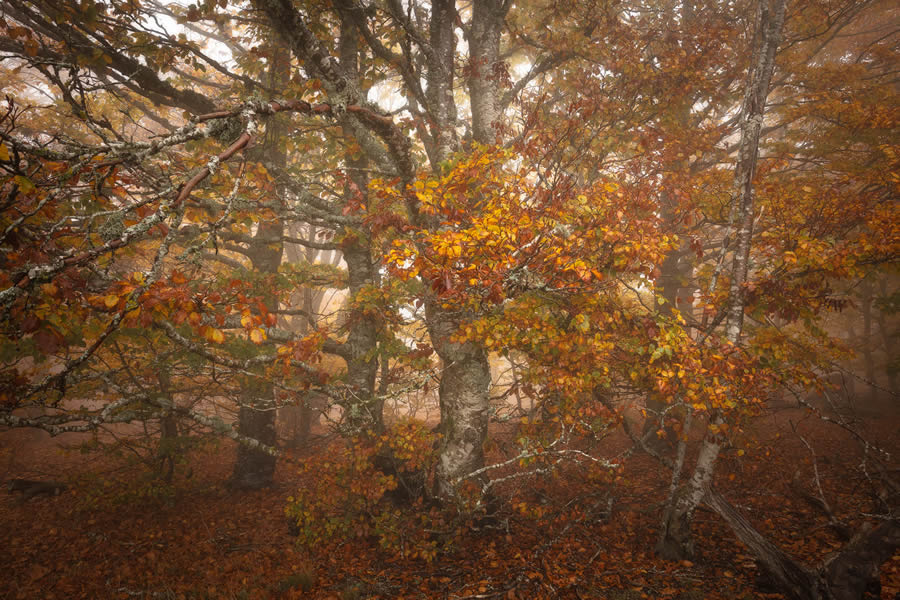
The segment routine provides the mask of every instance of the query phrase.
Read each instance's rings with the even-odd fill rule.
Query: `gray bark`
[[[472,315],[445,309],[437,292],[426,281],[426,319],[433,346],[443,363],[440,390],[442,436],[436,486],[441,496],[454,497],[459,481],[483,464],[483,443],[487,432],[490,374],[486,351],[477,344],[454,344],[449,338]],[[437,0],[431,3],[427,33],[417,31],[417,21],[407,19],[401,3],[389,2],[388,13],[398,27],[405,29],[421,53],[421,57],[401,64],[401,69],[420,69],[427,86],[423,96],[417,88],[419,77],[406,72],[407,92],[421,102],[427,114],[429,133],[422,138],[434,172],[439,174],[443,163],[459,150],[457,110],[454,97],[456,7],[452,0]],[[473,4],[473,18],[469,26],[469,50],[473,68],[468,82],[474,140],[485,145],[497,142],[499,93],[495,70],[501,68],[499,46],[507,2],[486,0]],[[289,0],[254,0],[257,7],[267,14],[276,32],[287,40],[309,76],[320,79],[333,104],[368,106],[353,77],[350,61],[339,61],[330,54]],[[383,117],[363,111],[345,114],[339,122],[347,135],[353,136],[373,166],[401,176],[400,186],[410,184],[416,171],[406,134]],[[354,3],[342,0],[337,7],[345,24],[353,22],[376,55],[390,57],[390,51],[367,33],[363,11]],[[423,217],[411,200],[409,213],[418,227],[432,230],[441,226],[440,222]],[[352,375],[360,387],[374,381],[374,359]],[[353,328],[362,348],[370,337],[367,332]],[[354,344],[349,344],[347,353],[361,360],[364,354],[353,350]],[[358,257],[362,270],[367,258],[361,253]]]
[[[375,392],[375,383],[378,367],[377,353],[378,323],[374,315],[350,314],[348,321],[349,332],[344,347],[344,355],[347,365],[347,372],[342,401],[346,421],[352,431],[379,433],[383,430],[383,401]],[[370,249],[371,242],[367,231],[362,227],[351,232],[344,232],[343,256],[347,264],[350,300],[367,288],[377,285],[378,277]],[[359,32],[353,19],[343,19],[339,47],[341,66],[349,79],[358,87],[359,71]],[[355,190],[348,186],[345,190],[345,199],[348,203],[354,194],[361,194],[363,204],[368,205],[368,177],[366,173],[367,161],[363,159],[349,159],[347,163],[350,181],[355,185]]]
[[[860,600],[873,593],[872,597],[878,597],[877,591],[880,587],[879,572],[881,565],[892,557],[900,545],[900,520],[895,519],[887,520],[874,527],[865,527],[843,548],[815,569],[804,566],[775,546],[715,490],[709,489],[704,502],[724,519],[741,542],[753,553],[762,569],[763,575],[786,596],[795,600]]]
[[[450,341],[450,336],[458,330],[459,322],[455,316],[444,311],[435,309],[436,301],[428,301],[426,305],[427,326],[432,343],[443,364],[439,392],[441,416],[440,430],[442,434],[436,476],[436,493],[439,497],[452,498],[457,494],[457,487],[461,480],[484,465],[483,444],[487,435],[489,400],[491,377],[487,356],[481,347],[473,343],[459,344]]]
[[[342,19],[338,47],[339,59],[333,56],[315,36],[302,16],[288,0],[257,0],[256,4],[267,16],[276,33],[284,39],[302,62],[307,73],[321,81],[332,105],[337,108],[334,114],[346,137],[359,144],[367,159],[389,172],[398,172],[408,177],[412,170],[412,162],[401,134],[372,109],[367,120],[345,111],[348,105],[364,106],[369,109],[359,85],[358,19],[353,14],[360,8],[347,2],[338,3]],[[348,364],[342,401],[350,427],[379,431],[382,425],[381,405],[373,391],[377,369],[377,323],[368,315],[351,315],[349,322],[348,340],[338,346],[338,353]],[[351,296],[377,281],[377,272],[372,260],[367,233],[362,228],[345,232],[342,252],[348,267],[348,277]],[[348,161],[350,179],[357,188],[355,192],[348,187],[345,191],[348,200],[353,193],[367,194],[367,180],[365,174],[366,161]],[[387,144],[387,149],[376,138]]]
[[[493,0],[480,0],[473,3],[473,12],[468,39],[470,54],[470,74],[468,82],[472,116],[472,135],[474,140],[483,144],[492,144],[498,141],[499,111],[500,96],[498,86],[499,75],[505,67],[499,57],[501,26],[509,4],[501,1]]]
[[[483,444],[487,437],[491,376],[487,353],[480,345],[472,342],[461,344],[451,342],[451,337],[467,319],[474,315],[444,309],[439,297],[430,289],[425,301],[427,326],[434,349],[443,363],[439,393],[441,416],[441,439],[435,484],[438,497],[451,498],[457,496],[459,484],[471,473],[484,465]],[[471,68],[468,84],[472,114],[473,140],[483,144],[496,144],[499,95],[494,69],[499,65],[499,42],[506,4],[493,0],[474,2],[469,38]],[[452,78],[442,82],[436,81],[439,74],[452,73],[455,47],[445,45],[444,40],[453,38],[453,23],[444,16],[456,13],[449,2],[436,4],[431,23],[432,43],[439,42],[439,47],[433,47],[434,76],[429,76],[429,87],[434,80],[436,87],[428,90],[435,123],[434,139],[438,142],[437,156],[442,161],[456,149],[455,135],[447,133],[455,128],[456,111],[452,95]]]
[[[732,222],[736,227],[736,243],[732,258],[729,300],[725,328],[726,338],[735,345],[740,343],[746,302],[744,288],[748,278],[749,260],[754,212],[754,195],[753,180],[759,153],[760,136],[771,77],[774,69],[776,51],[781,39],[785,15],[785,0],[774,0],[771,6],[768,0],[760,0],[758,5],[757,26],[757,44],[742,108],[741,135],[734,182],[735,196],[732,202]],[[704,439],[691,477],[685,489],[666,512],[662,533],[657,549],[662,556],[672,559],[688,558],[693,555],[694,548],[690,530],[693,515],[712,483],[717,458],[722,446],[721,434],[709,432]],[[712,413],[709,423],[718,425],[725,422],[720,414]]]

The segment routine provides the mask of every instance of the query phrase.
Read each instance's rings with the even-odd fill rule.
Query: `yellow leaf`
[[[579,314],[574,319],[575,323],[575,327],[582,332],[587,332],[590,327],[590,320],[588,316],[584,314]]]
[[[23,193],[27,194],[35,190],[35,186],[31,180],[24,176],[18,175],[13,178],[15,182]]]
[[[250,339],[256,344],[261,344],[266,338],[265,332],[261,329],[257,328],[250,332]]]
[[[109,294],[104,299],[104,305],[108,308],[112,308],[117,305],[119,301],[119,297],[114,294]]]
[[[216,343],[223,343],[225,338],[223,332],[215,328],[209,327],[206,331],[205,337],[210,341]]]
[[[10,155],[8,149],[4,143],[0,143],[0,161],[10,161]]]

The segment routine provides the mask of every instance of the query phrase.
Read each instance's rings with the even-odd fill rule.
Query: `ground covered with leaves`
[[[298,476],[298,465],[333,442],[323,439],[281,461],[274,488],[256,492],[233,491],[225,487],[235,450],[227,443],[195,453],[173,491],[128,481],[122,461],[60,450],[58,442],[35,432],[11,431],[0,434],[7,476],[62,480],[70,486],[59,496],[38,496],[24,502],[18,494],[0,498],[0,522],[5,533],[0,542],[0,598],[386,598],[554,598],[631,600],[666,597],[676,600],[782,598],[762,582],[754,561],[713,512],[701,511],[696,520],[698,554],[694,561],[668,562],[653,555],[667,477],[648,455],[633,455],[603,483],[566,474],[529,480],[505,491],[510,496],[494,518],[468,521],[432,559],[402,558],[396,547],[382,549],[371,536],[302,547],[290,533],[284,511],[289,497],[312,482]],[[741,454],[731,449],[717,477],[717,487],[761,529],[789,553],[814,566],[841,547],[840,526],[857,527],[872,504],[867,499],[860,447],[845,434],[797,411],[779,412],[753,425],[753,441]],[[900,554],[882,568],[882,598],[893,600],[900,591]],[[900,420],[879,419],[866,425],[874,437],[893,441]],[[813,499],[814,464],[836,522],[831,522]],[[510,432],[497,430],[492,451],[498,459]],[[610,455],[626,446],[624,439],[609,438]]]

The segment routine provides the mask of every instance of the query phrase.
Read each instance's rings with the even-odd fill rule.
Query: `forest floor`
[[[0,599],[143,598],[300,598],[353,600],[366,598],[519,599],[552,598],[630,600],[661,598],[676,600],[782,598],[758,585],[756,564],[717,515],[702,509],[696,516],[697,557],[692,561],[675,562],[658,559],[653,552],[668,477],[647,455],[634,455],[606,485],[575,477],[528,481],[516,492],[541,508],[541,519],[510,512],[490,526],[472,529],[430,564],[419,559],[400,559],[365,539],[304,549],[289,534],[284,511],[288,496],[304,482],[298,479],[296,463],[281,460],[274,488],[255,492],[235,492],[224,485],[232,468],[234,449],[230,442],[191,455],[192,478],[179,481],[177,494],[167,498],[129,497],[129,490],[103,486],[96,474],[114,475],[122,466],[114,460],[60,449],[58,440],[36,431],[0,432],[0,455],[7,477],[66,481],[70,487],[60,496],[38,496],[26,502],[11,493],[0,498]],[[814,447],[824,494],[836,516],[851,526],[859,525],[862,513],[872,509],[859,468],[863,449],[845,433],[793,409],[768,415],[748,427],[746,453],[739,457],[735,449],[724,453],[716,486],[771,539],[807,565],[817,565],[843,544],[821,511],[798,488],[814,493],[812,461],[804,440]],[[866,423],[869,434],[898,456],[900,419],[879,418]],[[882,567],[882,599],[893,600],[900,594],[900,554],[896,555]],[[623,439],[609,438],[609,457],[626,444]],[[507,432],[498,428],[494,435],[502,441]],[[321,440],[306,452],[321,451]]]

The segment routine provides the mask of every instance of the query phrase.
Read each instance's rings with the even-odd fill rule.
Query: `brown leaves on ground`
[[[225,445],[194,460],[194,474],[172,501],[81,509],[81,490],[71,488],[59,497],[38,497],[24,503],[11,496],[0,498],[0,521],[5,532],[0,545],[0,598],[240,598],[358,599],[369,598],[495,598],[501,600],[553,598],[633,600],[655,598],[678,600],[780,598],[780,594],[759,586],[756,564],[713,513],[701,510],[696,519],[698,554],[694,561],[668,562],[653,555],[666,479],[649,456],[634,456],[610,483],[589,485],[577,477],[533,481],[514,493],[529,506],[541,506],[537,514],[512,510],[463,534],[455,549],[430,563],[396,558],[364,540],[300,550],[289,533],[284,513],[286,498],[305,482],[296,480],[296,465],[282,460],[275,488],[256,492],[235,492],[224,487],[234,449]],[[816,442],[824,490],[837,517],[854,527],[867,506],[856,469],[862,455],[842,435],[794,412],[755,425],[760,444],[738,458],[736,451],[722,465],[717,485],[764,531],[792,555],[813,566],[844,544],[819,510],[790,485],[811,475],[811,461],[801,441],[790,434],[792,420],[807,440]],[[26,442],[6,431],[0,438],[4,454],[26,447],[28,459],[40,458],[41,473],[70,473],[97,467],[96,462],[54,451],[56,442],[42,438]],[[900,554],[883,566],[882,598],[893,599],[900,590]],[[897,422],[880,422],[877,427],[895,431]]]

